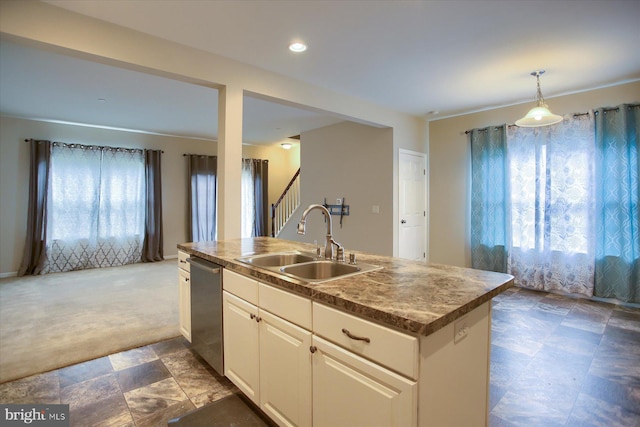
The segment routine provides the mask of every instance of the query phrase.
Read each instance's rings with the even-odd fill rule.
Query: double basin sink
[[[310,254],[297,251],[284,252],[265,254],[247,256],[236,259],[246,264],[278,272],[291,277],[312,283],[318,283],[377,270],[381,269],[382,267],[363,263],[353,264],[317,258]]]

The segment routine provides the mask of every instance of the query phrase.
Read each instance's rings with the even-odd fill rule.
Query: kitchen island
[[[212,242],[187,243],[178,245],[180,251],[224,266],[225,310],[225,374],[280,425],[478,425],[487,426],[490,345],[491,299],[513,285],[512,275],[434,264],[427,264],[395,258],[355,252],[358,261],[383,267],[379,270],[318,283],[311,283],[241,262],[238,258],[250,255],[292,251],[315,252],[314,245],[265,237]],[[268,385],[274,381],[274,376],[258,378],[285,356],[269,356],[269,345],[261,345],[268,335],[267,331],[255,330],[257,344],[237,352],[233,347],[235,334],[245,314],[253,323],[286,320],[290,333],[302,333],[297,346],[303,353],[282,366],[295,392],[286,401],[295,400],[295,408],[276,408],[277,392],[270,393]],[[255,384],[248,384],[242,373],[234,373],[235,358],[244,357],[245,351],[256,353]],[[269,303],[284,297],[282,304]],[[288,307],[299,315],[286,313]]]

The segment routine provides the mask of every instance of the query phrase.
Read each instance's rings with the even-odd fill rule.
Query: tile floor
[[[529,426],[580,426],[627,427],[640,426],[640,308],[609,304],[517,288],[513,288],[494,299],[492,317],[491,383],[490,392],[490,427]]]
[[[234,385],[211,369],[202,359],[187,348],[188,342],[180,337],[49,372],[6,383],[0,385],[0,403],[62,403],[70,405],[70,426],[98,426],[131,427],[166,426],[169,420],[237,392]]]
[[[626,307],[516,288],[512,288],[494,300],[493,305],[490,411],[489,426],[494,427],[531,426],[640,426],[640,308]],[[69,403],[72,426],[167,426],[167,421],[235,393],[237,389],[225,378],[218,375],[188,349],[186,341],[178,338],[0,385],[0,403]]]

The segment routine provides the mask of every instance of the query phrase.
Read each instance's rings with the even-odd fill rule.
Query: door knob
[[[406,222],[407,221],[403,219],[402,221],[401,219],[401,224],[405,224]]]

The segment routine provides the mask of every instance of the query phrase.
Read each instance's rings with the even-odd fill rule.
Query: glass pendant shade
[[[563,117],[552,113],[545,105],[538,105],[530,110],[524,117],[515,122],[516,125],[520,127],[534,127],[545,126],[555,124],[561,122],[563,119]]]
[[[530,73],[537,78],[537,90],[536,97],[537,105],[533,108],[522,118],[516,121],[515,124],[520,127],[535,127],[546,126],[558,123],[562,121],[563,117],[552,113],[548,108],[543,98],[540,86],[539,76],[544,73],[544,69]]]

